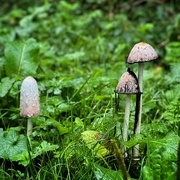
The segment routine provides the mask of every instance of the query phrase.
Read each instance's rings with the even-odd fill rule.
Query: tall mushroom
[[[128,140],[128,132],[129,126],[130,108],[130,104],[131,94],[140,94],[139,87],[136,75],[128,68],[127,72],[123,73],[123,75],[121,77],[115,90],[115,93],[122,94],[127,94],[126,99],[126,103],[124,119],[123,128],[122,138],[124,142]],[[125,152],[125,147],[124,150]]]
[[[38,86],[36,81],[33,77],[29,76],[23,80],[20,90],[20,116],[23,117],[28,118],[27,123],[27,136],[31,135],[32,133],[33,124],[31,119],[29,118],[33,116],[38,116],[40,113],[40,108],[39,97]]]
[[[127,63],[129,64],[138,63],[138,79],[140,91],[143,92],[143,63],[146,62],[151,61],[157,59],[158,56],[156,52],[151,45],[148,44],[144,42],[140,42],[140,43],[135,44],[130,53],[127,59]],[[140,94],[138,94],[136,100],[136,111],[135,120],[134,133],[136,134],[140,133],[141,122],[142,106],[142,95]],[[136,151],[134,152],[134,156],[138,156],[139,154],[139,149],[138,145],[135,147]]]

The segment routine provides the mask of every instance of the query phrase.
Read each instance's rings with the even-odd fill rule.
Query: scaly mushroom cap
[[[132,73],[128,71],[124,73],[121,77],[115,90],[116,93],[121,94],[136,94],[140,93],[139,88],[138,82],[137,81],[137,77],[136,79],[135,74],[130,74]]]
[[[33,77],[29,76],[27,77],[26,77],[22,83],[20,91],[20,116],[24,117],[28,117],[37,116],[40,114],[40,108],[39,97],[38,86],[36,81]]]
[[[141,42],[134,45],[134,46],[130,52],[130,53],[127,59],[127,63],[131,64],[134,63],[144,62],[151,61],[157,59],[158,56],[156,52],[151,45],[148,44],[144,42]]]

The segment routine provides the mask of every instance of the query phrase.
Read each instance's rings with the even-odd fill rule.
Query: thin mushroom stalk
[[[27,135],[28,137],[32,134],[33,126],[32,120],[29,118],[35,116],[39,116],[40,112],[39,94],[38,90],[38,86],[36,81],[33,77],[29,76],[23,80],[20,91],[20,116],[23,117],[27,118]]]
[[[123,140],[125,143],[128,139],[128,135],[129,123],[130,113],[131,99],[131,95],[129,94],[127,94],[126,99],[125,113],[124,118],[123,130],[123,134],[122,138],[123,136]]]
[[[28,118],[27,121],[27,136],[30,136],[32,133],[33,128],[33,124],[32,120]]]
[[[138,63],[138,79],[140,91],[143,92],[143,68],[144,64],[143,63],[157,59],[158,56],[152,46],[144,42],[140,42],[140,43],[135,44],[130,53],[127,59],[127,63],[129,64]],[[136,107],[135,123],[134,128],[134,134],[138,134],[140,133],[142,110],[142,96],[140,93],[138,96],[137,94]],[[135,157],[139,156],[139,145],[136,145],[133,149],[133,156]]]
[[[142,94],[140,93],[141,94],[137,95],[137,103],[139,103],[139,112],[137,112],[138,114],[137,125],[135,129],[135,134],[141,133],[140,132],[141,123],[142,107]],[[143,63],[139,63],[138,66],[138,79],[140,91],[141,92],[143,92],[143,68],[144,64]]]
[[[126,142],[128,139],[128,134],[129,124],[130,114],[131,98],[131,94],[138,94],[139,92],[139,88],[138,84],[137,79],[134,73],[128,69],[121,77],[116,88],[115,93],[122,94],[126,94],[126,102],[125,111],[123,127],[122,138],[123,142]],[[123,153],[125,153],[126,149],[124,145],[123,149]]]
[[[140,134],[141,123],[142,109],[142,93],[140,93],[136,95],[136,106],[135,117],[134,130],[134,134]],[[140,91],[143,92],[143,86],[142,88],[143,80],[143,68],[144,64],[143,63],[139,63],[138,66],[138,80]],[[138,157],[139,155],[139,144],[138,144],[133,147],[133,157]]]

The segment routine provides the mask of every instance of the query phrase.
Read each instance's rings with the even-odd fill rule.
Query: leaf
[[[12,129],[8,130],[10,131],[6,131],[0,134],[0,140],[1,138],[0,145],[0,158],[8,159],[13,160],[13,156],[18,155],[16,154],[21,154],[22,152],[27,151],[26,141],[26,137],[23,135],[19,135],[18,132]]]
[[[13,79],[8,78],[10,77],[6,77],[2,79],[0,85],[0,97],[4,97],[8,92],[11,88],[15,80]]]
[[[146,141],[144,140],[143,139],[143,135],[141,134],[137,134],[133,136],[129,141],[125,142],[124,143],[126,147],[130,148],[139,143],[142,143]]]
[[[44,141],[42,142],[41,142],[40,146],[38,146],[32,151],[34,152],[30,151],[31,152],[26,151],[20,154],[14,155],[12,158],[13,161],[17,161],[19,165],[20,164],[24,166],[27,166],[30,162],[30,160],[36,158],[36,157],[49,151],[53,151],[59,147],[58,145],[53,145],[45,141]]]
[[[26,151],[22,153],[17,155],[13,156],[12,160],[18,162],[18,164],[20,164],[24,166],[27,166],[30,162],[30,160],[36,157],[36,156],[31,153],[33,152],[30,152]],[[31,159],[30,157],[31,155]]]
[[[60,146],[56,145],[53,145],[47,142],[48,141],[44,141],[42,142],[41,142],[40,146],[36,147],[34,151],[35,156],[37,156],[49,151],[52,151],[58,148]]]
[[[119,180],[123,180],[123,178],[120,171],[116,171],[105,168],[97,164],[94,164],[94,173],[96,177],[97,180],[115,180],[115,179]]]
[[[76,125],[80,127],[84,127],[84,124],[82,120],[78,117],[76,117],[75,120]]]
[[[18,41],[10,42],[5,45],[5,56],[6,60],[5,67],[6,75],[8,76],[19,75],[24,76],[31,75],[35,75],[38,67],[38,54],[39,50],[38,43],[34,40],[36,39],[29,39],[26,41]]]
[[[44,128],[51,125],[52,126],[56,128],[57,128],[58,131],[60,135],[61,135],[65,134],[69,132],[69,129],[68,128],[63,126],[62,124],[57,121],[53,119],[46,119],[42,117],[38,117],[36,118],[32,118],[33,121],[37,124],[43,128]]]
[[[159,179],[168,180],[175,176],[176,171],[177,167],[177,162],[176,164],[177,158],[177,148],[179,139],[178,135],[176,135],[173,133],[169,133],[167,136],[162,139],[155,142],[151,141],[149,144],[150,148],[148,149],[153,150],[147,158],[146,164],[143,168],[142,170],[143,174],[143,179],[147,180],[152,179]]]
[[[96,131],[88,130],[90,131],[83,131],[85,132],[81,133],[82,137],[86,144],[88,148],[92,150],[94,154],[98,156],[98,157],[102,157],[108,154],[109,154],[109,150],[104,146],[100,144],[100,138],[98,137],[102,136],[101,134]]]

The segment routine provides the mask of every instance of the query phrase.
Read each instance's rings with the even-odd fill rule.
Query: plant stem
[[[30,136],[32,133],[33,125],[32,120],[28,118],[27,121],[27,136]]]
[[[124,117],[123,132],[123,137],[122,135],[123,142],[126,142],[128,139],[128,132],[129,124],[130,110],[130,103],[131,95],[129,94],[127,94],[126,98],[126,102],[125,113]],[[125,152],[126,148],[124,146],[123,150],[123,154]]]
[[[129,175],[127,171],[127,170],[124,160],[121,150],[118,146],[116,142],[113,140],[111,140],[111,144],[113,148],[113,154],[115,157],[118,163],[119,167],[120,171],[121,169],[122,175],[124,180],[130,180]]]
[[[142,87],[143,81],[143,63],[138,63],[138,79],[140,91],[141,93],[139,94],[137,94],[136,99],[136,108],[135,119],[134,130],[134,134],[139,134],[140,132],[141,122],[142,106],[142,96],[143,86]],[[133,157],[138,157],[139,155],[139,144],[138,144],[134,146],[133,149]]]

